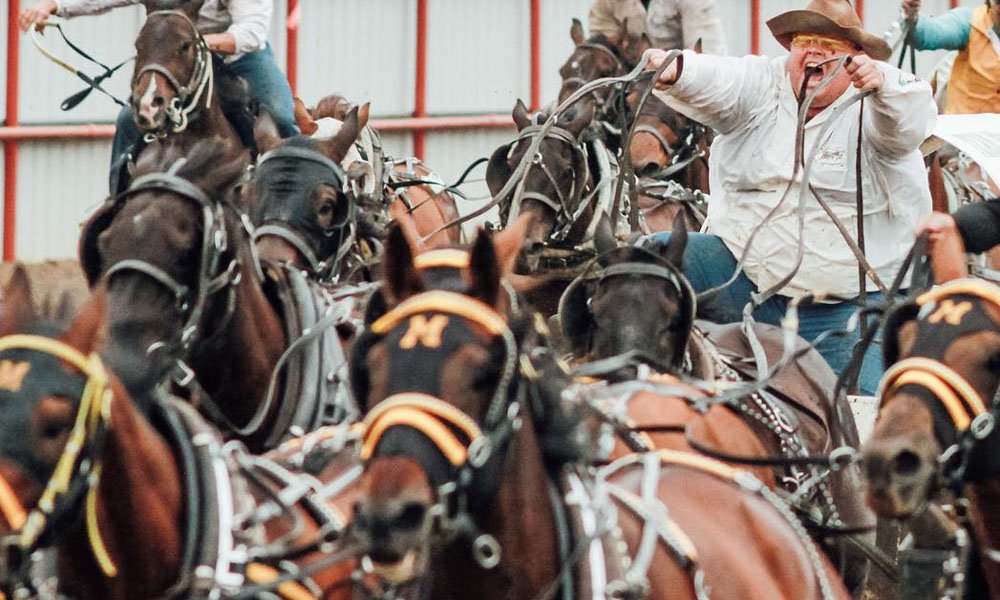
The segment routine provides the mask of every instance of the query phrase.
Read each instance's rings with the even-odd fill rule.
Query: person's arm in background
[[[917,234],[928,233],[928,252],[931,258],[937,284],[954,279],[967,276],[966,252],[982,253],[1000,244],[1000,200],[995,199],[986,201],[966,204],[952,214],[933,212],[918,225]]]
[[[682,32],[685,48],[693,48],[699,39],[702,41],[702,49],[704,53],[722,56],[728,54],[725,31],[715,0],[681,0],[680,8]]]
[[[915,25],[912,36],[912,43],[917,50],[963,50],[968,43],[971,27],[972,7],[959,7],[937,17],[919,17],[921,0],[903,0],[903,10],[908,20]]]
[[[31,6],[22,10],[18,18],[18,25],[23,32],[27,32],[31,26],[45,21],[49,16],[54,14],[61,17],[70,18],[78,16],[100,14],[115,8],[129,5],[138,4],[141,0],[39,0]]]
[[[254,52],[263,49],[266,44],[269,27],[273,11],[273,2],[269,0],[231,0],[229,8],[232,23],[225,32],[208,34],[203,37],[211,50],[223,54],[230,54]]]
[[[627,33],[632,36],[638,37],[645,33],[645,24],[646,14],[640,0],[595,0],[588,14],[588,35],[602,34],[610,38],[617,38],[627,28]]]

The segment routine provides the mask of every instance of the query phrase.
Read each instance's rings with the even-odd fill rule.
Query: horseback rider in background
[[[195,25],[216,58],[213,62],[217,75],[235,75],[247,81],[250,100],[256,102],[273,117],[283,138],[299,134],[293,114],[294,108],[291,90],[286,78],[279,68],[267,39],[273,8],[273,0],[205,0],[199,10]],[[35,4],[19,13],[18,24],[23,32],[43,23],[52,15],[68,18],[104,13],[114,8],[138,4],[142,0],[38,0]],[[136,123],[136,114],[133,107],[127,105],[118,115],[112,150],[112,179],[122,164],[143,140]],[[240,113],[246,111],[241,105],[223,108],[245,143],[252,142],[252,123],[241,122]],[[163,2],[156,6],[165,9],[169,3]]]
[[[805,10],[792,10],[767,21],[772,34],[791,54],[786,57],[718,57],[687,51],[663,71],[653,92],[680,112],[717,130],[710,161],[710,199],[705,234],[691,234],[685,255],[684,272],[698,292],[720,287],[735,276],[734,282],[700,302],[699,315],[721,323],[741,321],[745,304],[762,291],[776,292],[752,313],[757,321],[778,325],[793,298],[811,296],[798,307],[799,335],[812,342],[825,331],[844,329],[861,304],[859,295],[878,302],[883,293],[869,273],[862,291],[857,257],[861,252],[884,287],[893,281],[913,241],[912,233],[919,219],[930,212],[931,200],[919,144],[931,134],[937,114],[929,84],[884,63],[892,51],[883,39],[865,31],[849,0],[812,0]],[[804,191],[795,148],[801,94],[815,90],[826,76],[830,82],[813,98],[804,127],[805,160],[815,153],[809,189]],[[847,336],[822,338],[815,347],[838,373],[848,365],[859,331]],[[873,344],[865,355],[859,382],[862,393],[874,394],[882,371],[879,349]],[[668,55],[664,50],[650,50],[648,69],[660,69]],[[872,95],[837,112],[855,96],[852,87]],[[842,235],[826,210],[836,215],[848,235]],[[833,117],[839,121],[818,139],[825,123]],[[857,244],[859,221],[868,244]],[[798,198],[806,192],[800,226]],[[803,85],[809,67],[819,71]],[[851,56],[841,70],[835,59]],[[861,177],[863,196],[857,196],[857,177]],[[859,202],[863,202],[862,219],[857,219]],[[780,202],[787,188],[790,201]]]
[[[920,17],[921,0],[904,0],[902,7],[907,19],[912,25],[910,41],[917,50],[954,50],[959,52],[951,69],[944,109],[945,114],[1000,113],[1000,0],[985,0],[984,4],[977,7],[959,7],[937,17]]]
[[[701,38],[703,51],[710,54],[723,55],[727,53],[726,38],[715,0],[595,0],[589,13],[589,29],[591,34],[601,34],[613,38],[626,28],[629,35],[638,37],[645,32],[655,48],[691,48]]]

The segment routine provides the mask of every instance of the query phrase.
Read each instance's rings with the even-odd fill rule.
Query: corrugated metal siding
[[[66,97],[81,90],[85,84],[70,73],[55,65],[37,51],[28,35],[22,37],[20,57],[20,122],[25,123],[74,123],[104,121],[113,121],[119,110],[117,105],[107,97],[95,92],[72,111],[62,112],[58,107]],[[63,28],[67,35],[73,42],[107,65],[112,66],[134,54],[133,42],[144,18],[144,10],[140,7],[127,7],[94,17],[82,17],[65,22]],[[100,68],[87,62],[66,46],[58,32],[50,31],[42,37],[43,45],[57,56],[91,76],[99,74]],[[127,98],[133,68],[130,64],[122,67],[107,84],[102,84],[108,91],[123,99]]]
[[[454,114],[507,111],[518,97],[528,100],[530,92],[530,13],[528,0],[433,0],[428,3],[428,44],[427,111],[433,114]]]
[[[587,15],[592,2],[588,0],[543,0],[541,9],[541,94],[543,103],[556,99],[561,83],[558,70],[571,54],[574,46],[569,33],[573,18],[579,18],[587,31]]]
[[[110,151],[110,141],[75,141],[70,142],[34,142],[21,144],[18,174],[18,229],[16,253],[19,259],[28,260],[75,257],[79,225],[88,210],[107,196],[107,176]]]
[[[409,115],[413,110],[414,101],[415,39],[415,3],[411,0],[300,0],[302,18],[299,31],[299,56],[298,79],[300,96],[310,105],[327,94],[338,92],[355,101],[372,101],[372,114],[378,116]]]

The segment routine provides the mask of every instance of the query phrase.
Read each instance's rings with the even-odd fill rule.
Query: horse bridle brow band
[[[916,385],[928,390],[944,406],[957,430],[964,431],[968,429],[975,418],[987,412],[986,408],[980,396],[970,384],[956,372],[938,361],[921,357],[913,357],[898,362],[885,373],[879,393],[883,406],[890,401],[895,391],[906,385]]]
[[[453,466],[462,468],[468,460],[469,448],[483,436],[479,426],[463,412],[444,401],[429,395],[417,393],[403,393],[393,395],[376,405],[364,420],[365,430],[361,455],[363,461],[371,458],[385,433],[394,426],[404,426],[416,429],[432,441]],[[467,442],[460,440],[452,430],[458,430],[467,438]]]

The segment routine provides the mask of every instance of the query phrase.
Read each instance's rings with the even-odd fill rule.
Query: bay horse
[[[546,462],[538,421],[556,399],[538,391],[537,382],[557,376],[541,347],[533,346],[536,329],[495,312],[503,294],[501,262],[487,235],[481,233],[469,254],[469,295],[436,290],[409,296],[393,282],[409,285],[421,276],[412,268],[386,275],[391,295],[406,300],[380,317],[355,347],[352,382],[368,413],[362,455],[368,462],[351,532],[366,549],[371,571],[381,581],[367,591],[372,597],[523,598],[550,596],[561,584],[563,597],[632,596],[703,598],[709,586],[717,598],[847,598],[846,591],[806,535],[769,501],[762,485],[752,493],[732,481],[750,481],[717,463],[673,452],[629,456],[603,469],[607,504],[592,516],[609,528],[592,528],[575,543],[557,535],[563,503],[546,470],[574,472],[571,462]],[[592,506],[589,487],[577,487],[574,501]],[[601,545],[608,554],[610,572],[597,560]],[[573,583],[565,576],[577,571],[593,575]],[[670,532],[651,523],[655,510]],[[520,244],[512,244],[499,254],[515,255]],[[580,446],[573,437],[564,437],[562,447]]]
[[[343,165],[347,172],[361,172],[352,176],[352,185],[364,192],[359,194],[361,225],[372,231],[371,238],[383,239],[389,224],[405,214],[412,218],[423,237],[439,231],[427,239],[433,245],[462,243],[464,239],[460,225],[446,227],[459,217],[455,192],[447,188],[439,175],[416,157],[396,158],[384,154],[380,137],[377,131],[367,124],[367,110],[362,108],[365,115],[357,145],[358,152],[351,162]],[[355,105],[339,94],[331,94],[321,99],[314,108],[308,109],[302,101],[297,99],[296,120],[301,130],[315,137],[328,136],[345,122]]]
[[[862,474],[856,465],[839,465],[823,476],[830,463],[814,468],[792,464],[796,456],[827,456],[838,448],[858,445],[853,417],[846,406],[837,407],[833,395],[836,378],[823,359],[798,338],[793,349],[798,357],[776,372],[759,391],[738,394],[731,388],[757,380],[750,351],[737,342],[742,336],[739,325],[717,325],[696,320],[696,295],[681,271],[687,239],[683,218],[677,217],[669,242],[647,241],[617,248],[613,240],[597,237],[598,256],[565,291],[560,301],[559,324],[576,363],[575,372],[597,380],[596,385],[580,385],[580,398],[596,404],[614,424],[633,424],[641,436],[631,439],[633,449],[667,448],[705,453],[723,460],[731,457],[754,468],[753,473],[765,483],[799,497],[798,507],[833,557],[846,558],[842,565],[849,588],[859,590],[864,586],[868,559],[851,546],[825,536],[830,529],[873,525],[874,518],[861,501]],[[783,332],[773,326],[753,325],[772,363],[776,365],[784,350]],[[854,534],[867,541],[874,541],[862,532]]]
[[[230,160],[237,160],[247,152],[239,134],[223,111],[223,102],[238,103],[229,97],[246,94],[240,87],[245,83],[224,78],[216,81],[212,53],[194,23],[204,0],[187,0],[171,3],[154,0],[145,0],[147,18],[135,41],[136,54],[134,74],[131,83],[130,105],[134,112],[135,123],[146,140],[163,139],[188,151],[201,140],[218,137],[233,142],[223,147],[230,153]],[[125,188],[130,175],[127,171],[130,165],[115,165],[121,172],[112,174],[112,195]]]
[[[337,422],[353,411],[340,370],[346,378],[346,365],[335,328],[320,325],[330,309],[338,320],[340,304],[329,305],[322,297],[317,301],[305,278],[296,270],[257,264],[246,218],[233,201],[232,186],[245,174],[246,161],[231,161],[222,140],[206,140],[184,156],[173,146],[149,148],[136,166],[136,178],[126,193],[103,206],[86,225],[80,243],[81,262],[92,284],[106,280],[108,291],[108,344],[103,354],[131,391],[171,375],[216,422],[257,451],[276,446],[293,428],[308,432],[322,422]],[[286,352],[294,340],[298,348]]]
[[[968,527],[978,549],[978,559],[990,598],[1000,598],[1000,564],[996,550],[1000,545],[1000,526],[995,509],[1000,501],[1000,468],[997,463],[1000,430],[994,426],[998,408],[1000,340],[1000,287],[972,278],[950,281],[897,308],[885,321],[884,353],[887,369],[880,387],[882,405],[872,434],[864,448],[864,461],[868,482],[867,501],[878,514],[892,518],[918,520],[923,530],[914,532],[915,547],[953,549],[955,526]],[[941,570],[953,586],[957,573],[945,567]],[[939,500],[955,508],[942,518]],[[986,597],[987,591],[968,591],[968,597]]]
[[[354,563],[327,556],[344,531],[357,477],[356,436],[346,428],[327,428],[261,457],[251,457],[241,445],[225,445],[216,431],[185,403],[148,390],[133,398],[98,356],[105,310],[104,292],[99,288],[70,327],[55,338],[48,326],[35,325],[30,302],[13,304],[29,295],[22,282],[13,279],[0,316],[0,354],[3,364],[15,368],[0,386],[5,408],[0,423],[0,501],[5,557],[0,573],[0,586],[8,598],[57,596],[127,600],[169,597],[205,598],[257,592],[288,598],[350,599],[350,576]],[[58,552],[55,580],[35,578],[33,554],[51,549]],[[301,487],[305,478],[315,484],[309,490]]]

